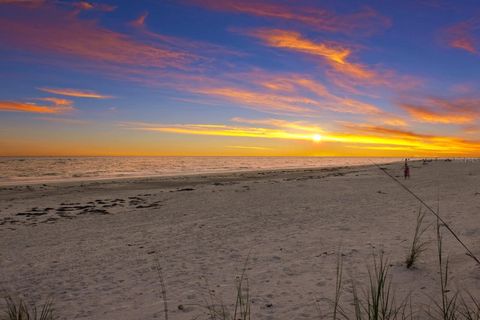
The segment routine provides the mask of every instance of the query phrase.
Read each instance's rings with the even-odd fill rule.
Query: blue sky
[[[287,1],[259,0],[97,1],[0,0],[0,155],[258,155],[379,156],[478,156],[480,152],[480,98],[478,94],[480,67],[480,11],[475,1],[426,0],[422,1]]]

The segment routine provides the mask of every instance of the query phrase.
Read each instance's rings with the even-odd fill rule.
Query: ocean
[[[279,169],[313,168],[366,165],[373,163],[387,163],[403,160],[399,158],[327,157],[0,157],[0,185],[65,181],[105,179],[131,177],[168,176],[177,175],[187,175],[203,173],[212,173]]]

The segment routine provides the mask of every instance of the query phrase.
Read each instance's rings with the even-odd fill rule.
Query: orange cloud
[[[431,98],[424,101],[420,104],[413,104],[405,103],[401,104],[401,108],[408,112],[413,119],[417,121],[431,123],[454,124],[468,124],[477,120],[480,115],[480,99],[459,99],[451,100],[435,98]]]
[[[274,79],[269,81],[260,82],[260,85],[266,88],[267,89],[274,91],[287,92],[291,92],[295,91],[294,86],[290,83],[283,81]]]
[[[234,87],[227,87],[197,88],[191,89],[193,92],[225,99],[239,104],[243,106],[250,107],[262,111],[271,112],[281,114],[301,114],[305,115],[317,113],[322,110],[344,113],[363,114],[379,114],[383,112],[374,105],[362,102],[354,99],[339,97],[331,93],[322,85],[310,79],[302,78],[293,78],[289,79],[281,79],[281,83],[290,85],[295,92],[280,92],[275,88],[270,92],[255,91],[253,90]],[[306,94],[295,91],[303,89],[309,90]]]
[[[364,144],[369,145],[365,148],[371,149],[373,145],[379,145],[386,150],[399,147],[407,147],[412,151],[423,154],[427,153],[440,154],[477,154],[480,150],[480,141],[472,140],[467,140],[455,137],[430,135],[428,134],[421,134],[413,132],[372,125],[345,123],[344,128],[353,132],[339,133],[332,136],[332,139],[337,139],[344,142]]]
[[[263,111],[286,113],[312,113],[311,107],[318,106],[318,103],[312,99],[299,96],[290,96],[258,92],[250,90],[231,87],[225,87],[221,88],[210,88],[194,89],[194,92],[206,95],[215,96],[239,103],[246,106]]]
[[[346,62],[346,58],[350,55],[351,51],[348,49],[333,45],[319,43],[315,43],[306,39],[302,38],[298,32],[273,29],[262,29],[251,32],[250,34],[263,40],[269,45],[275,47],[284,48],[320,56],[332,62],[343,64]]]
[[[460,115],[444,114],[437,112],[431,110],[427,108],[419,106],[406,105],[402,105],[402,108],[406,110],[415,120],[423,122],[437,123],[452,124],[461,124],[470,123],[474,121],[473,117],[469,115]]]
[[[199,97],[191,98],[174,98],[177,100],[212,105],[221,105],[226,101],[233,102],[237,106],[278,114],[295,114],[310,115],[317,114],[322,111],[357,114],[382,115],[383,111],[372,103],[368,103],[352,98],[333,94],[321,83],[304,75],[285,73],[271,73],[259,70],[245,72],[225,73],[220,77],[213,77],[197,76],[193,74],[168,73],[168,81],[163,81],[159,79],[153,79],[149,76],[130,79],[151,86],[168,86],[174,89],[210,97],[213,99],[204,100]]]
[[[0,38],[2,42],[17,48],[40,51],[45,53],[61,55],[70,58],[72,63],[78,63],[82,61],[94,62],[98,65],[108,65],[113,67],[148,68],[162,68],[171,67],[179,69],[185,69],[189,63],[196,59],[193,55],[156,44],[148,44],[137,41],[123,34],[102,28],[94,20],[82,20],[76,15],[70,15],[59,9],[51,6],[43,6],[33,13],[19,10],[10,15],[6,12],[0,19]]]
[[[475,35],[475,31],[480,29],[480,18],[475,17],[467,21],[461,22],[450,27],[445,30],[443,36],[448,45],[453,48],[459,49],[475,54],[479,54],[480,39]]]
[[[89,10],[94,8],[94,6],[93,4],[86,1],[80,1],[76,3],[75,2],[75,6],[79,8],[80,9],[85,10]]]
[[[186,0],[185,2],[199,5],[212,10],[240,13],[267,18],[283,20],[299,23],[319,31],[335,32],[347,34],[357,34],[361,33],[366,34],[384,29],[391,25],[390,20],[372,9],[366,8],[356,13],[340,15],[326,9],[307,7],[297,2],[291,5],[274,1],[244,0],[240,1],[232,0]]]
[[[67,107],[72,105],[73,104],[71,100],[56,98],[52,97],[49,97],[45,98],[37,98],[34,100],[39,100],[49,102],[53,105],[55,106],[62,107]]]
[[[430,154],[434,155],[443,154],[456,155],[463,154],[477,154],[480,150],[480,141],[474,140],[467,140],[451,136],[441,136],[429,134],[422,134],[410,131],[403,130],[367,124],[349,123],[343,123],[344,130],[340,133],[334,133],[330,135],[330,139],[344,143],[353,143],[355,148],[378,150],[403,150],[420,154]]]
[[[284,49],[309,55],[321,58],[323,63],[327,65],[326,75],[331,82],[345,91],[353,94],[362,95],[368,95],[364,89],[357,89],[358,86],[366,87],[373,86],[384,86],[393,88],[399,91],[403,91],[420,85],[422,80],[409,76],[398,76],[394,71],[381,69],[377,70],[371,68],[363,64],[351,61],[353,52],[350,48],[335,43],[321,42],[315,42],[303,37],[299,32],[274,29],[259,29],[252,31],[246,33],[261,40],[266,44],[272,47]]]
[[[397,127],[404,127],[408,126],[408,124],[406,120],[395,116],[390,116],[379,117],[374,119],[374,121],[377,121],[382,123],[386,125]]]
[[[302,37],[300,33],[291,31],[272,29],[261,29],[249,33],[249,34],[262,40],[268,45],[273,47],[282,48],[307,54],[322,57],[335,71],[356,79],[367,80],[373,82],[377,82],[380,77],[376,72],[369,70],[366,66],[348,61],[348,59],[351,55],[351,50],[338,45],[326,43],[317,43]]]
[[[342,113],[367,114],[379,114],[383,112],[377,107],[371,104],[347,97],[341,97],[331,93],[324,85],[312,79],[297,75],[280,76],[262,75],[257,73],[255,77],[267,77],[269,83],[278,84],[281,86],[289,86],[290,91],[297,91],[303,89],[316,96],[317,106],[319,108]]]
[[[53,114],[62,113],[74,110],[72,101],[63,99],[51,98],[39,98],[35,100],[40,100],[50,102],[52,105],[38,105],[33,103],[29,103],[12,101],[0,101],[0,111],[21,112],[38,113]]]
[[[418,154],[430,154],[434,155],[443,154],[478,154],[480,150],[480,141],[462,139],[455,137],[431,135],[366,124],[343,123],[341,131],[324,131],[319,126],[305,122],[292,122],[276,119],[253,119],[233,118],[234,121],[258,126],[235,126],[224,124],[160,124],[138,123],[123,123],[124,128],[146,131],[174,133],[178,134],[201,135],[237,137],[307,141],[334,144],[340,144],[348,148],[383,151],[395,150]]]
[[[348,130],[351,130],[355,132],[359,132],[371,134],[401,138],[405,139],[418,138],[431,138],[435,136],[423,134],[419,134],[409,131],[380,126],[368,124],[363,124],[343,122],[343,127]]]
[[[39,90],[50,93],[67,96],[74,97],[85,98],[104,99],[111,98],[111,96],[104,95],[88,90],[69,89],[67,88],[63,89],[53,88],[39,88]]]
[[[360,101],[356,99],[332,94],[327,87],[314,79],[298,74],[272,73],[256,70],[251,72],[229,74],[225,78],[234,84],[224,87],[219,83],[211,82],[209,86],[185,87],[184,89],[193,92],[220,98],[248,107],[263,111],[284,114],[317,114],[321,111],[329,111],[343,113],[378,115],[384,112],[373,104]],[[246,83],[245,87],[239,87],[242,83]]]

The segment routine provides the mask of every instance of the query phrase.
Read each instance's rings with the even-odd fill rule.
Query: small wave
[[[100,158],[27,158],[1,159],[0,164],[1,180],[42,180],[89,179],[112,177],[167,175],[178,175],[194,173],[220,172],[271,169],[319,167],[369,164],[369,159],[363,158],[331,158],[293,157],[289,158],[279,157],[254,157],[250,158],[240,157],[150,157],[146,158],[116,157],[104,157]],[[397,161],[402,159],[387,158],[376,158],[377,163]]]

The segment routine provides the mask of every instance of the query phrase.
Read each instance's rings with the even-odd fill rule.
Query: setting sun
[[[317,143],[321,141],[322,140],[322,136],[319,134],[315,134],[312,136],[312,140]]]

